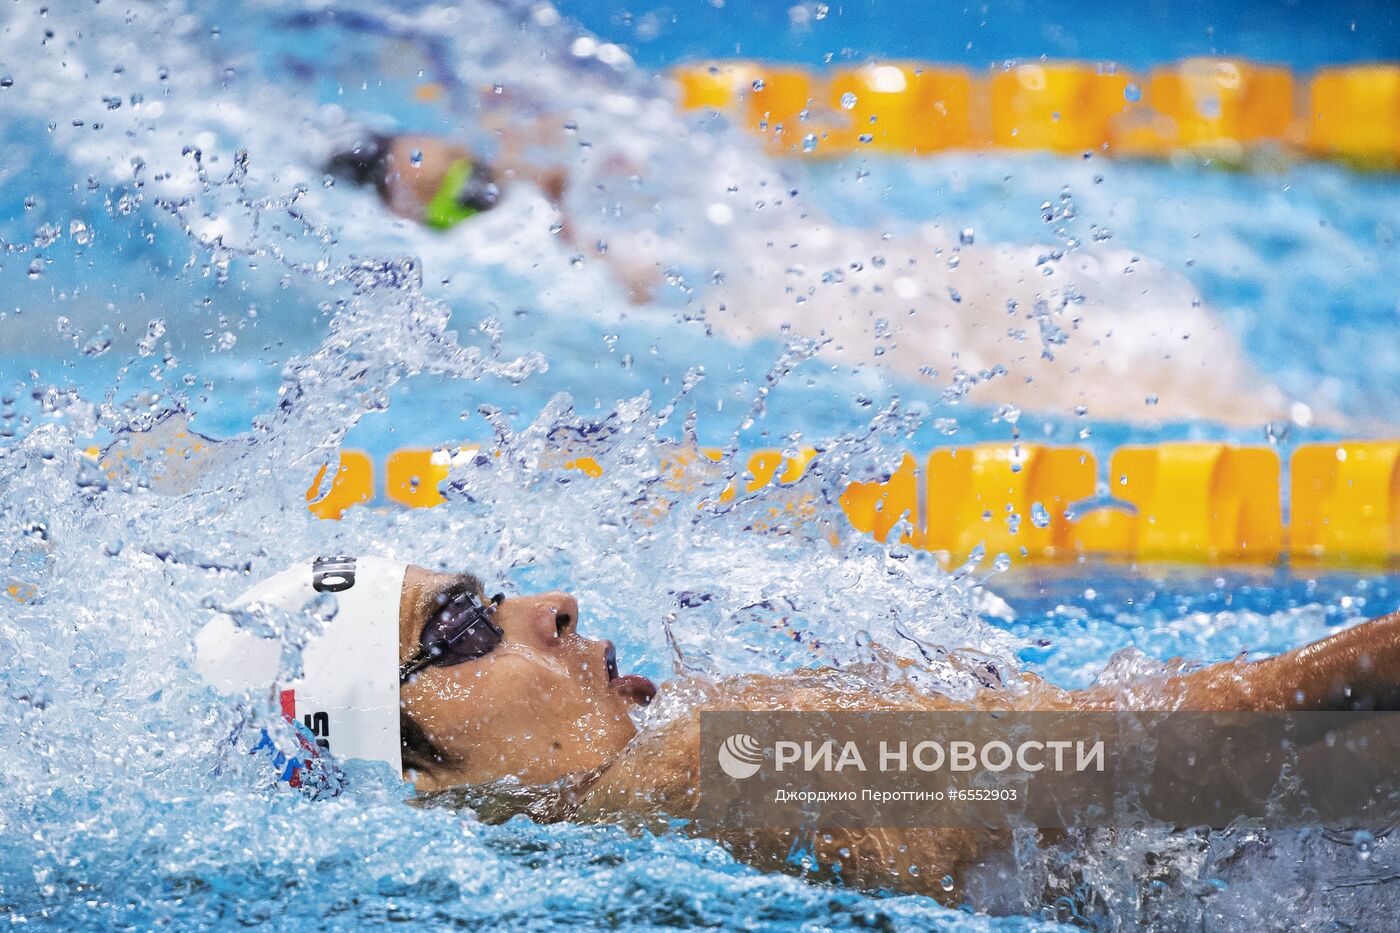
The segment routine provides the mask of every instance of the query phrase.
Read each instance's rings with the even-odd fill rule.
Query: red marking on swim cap
[[[296,721],[296,708],[295,691],[290,689],[280,691],[279,697],[282,715],[288,720],[294,722]]]

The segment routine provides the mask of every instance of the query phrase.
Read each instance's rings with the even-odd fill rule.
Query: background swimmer
[[[581,634],[579,603],[563,591],[492,599],[476,577],[395,564],[403,578],[397,613],[399,665],[409,665],[399,691],[402,768],[417,789],[451,803],[465,786],[492,785],[530,804],[524,809],[537,818],[664,827],[666,818],[693,821],[699,796],[699,714],[713,710],[788,711],[1084,710],[1163,709],[1194,711],[1400,709],[1400,614],[1392,614],[1267,660],[1227,662],[1166,677],[1144,704],[1134,686],[1065,691],[1027,674],[1006,687],[986,688],[969,705],[918,691],[906,684],[859,683],[858,675],[832,668],[719,679],[684,678],[658,688],[644,677],[620,674],[613,645]],[[955,829],[857,831],[831,827],[817,834],[815,858],[819,865],[843,864],[839,877],[856,885],[943,895],[929,879],[966,871],[1010,840],[1009,832]],[[737,857],[761,867],[790,870],[791,830],[762,830],[720,834]],[[545,808],[520,786],[552,785],[553,801]],[[629,715],[655,700],[657,708],[640,734]],[[367,577],[385,561],[361,561]],[[392,614],[378,624],[393,626]]]
[[[489,208],[517,181],[537,186],[558,213],[557,230],[570,248],[606,243],[598,253],[633,303],[656,300],[686,261],[705,263],[706,244],[720,228],[727,258],[723,270],[686,297],[687,310],[727,339],[744,342],[794,336],[820,341],[822,356],[851,365],[874,362],[906,378],[943,385],[944,401],[962,399],[1034,410],[1137,420],[1204,418],[1227,423],[1260,423],[1288,415],[1287,399],[1255,373],[1235,339],[1184,279],[1143,257],[1115,249],[1078,244],[1023,248],[977,245],[973,237],[934,225],[880,235],[838,226],[804,203],[796,206],[803,224],[800,235],[764,224],[727,225],[735,184],[684,227],[665,230],[610,222],[608,211],[570,203],[570,169],[544,128],[499,131],[501,155],[490,168],[466,146],[426,136],[368,137],[329,159],[328,170],[358,184],[371,185],[394,214],[444,230]],[[642,184],[636,162],[620,152],[584,170],[584,186],[609,191],[616,211],[631,198],[630,218],[646,217],[645,203],[626,193]],[[788,180],[776,175],[759,190],[775,209],[800,196]],[[480,176],[495,181],[489,204],[475,200]],[[725,167],[713,166],[706,180],[724,181]],[[470,179],[459,171],[464,163],[478,167]],[[467,211],[442,209],[453,203],[469,206]]]

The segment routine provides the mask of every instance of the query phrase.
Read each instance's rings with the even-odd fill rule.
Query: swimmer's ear
[[[393,141],[392,137],[371,132],[362,140],[331,157],[326,164],[325,171],[339,179],[345,180],[359,186],[370,185],[380,185],[384,183],[385,163]]]
[[[542,172],[539,178],[539,184],[549,201],[557,207],[561,204],[567,185],[567,175],[564,169],[559,168]]]

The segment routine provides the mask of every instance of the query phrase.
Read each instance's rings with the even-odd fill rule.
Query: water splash
[[[993,927],[917,898],[876,898],[746,871],[708,842],[591,827],[483,826],[471,813],[404,807],[405,788],[380,768],[352,768],[348,795],[314,804],[266,791],[262,769],[227,742],[245,720],[278,728],[275,709],[220,702],[189,670],[192,634],[250,582],[312,552],[378,552],[442,569],[474,568],[521,590],[568,584],[586,610],[585,628],[617,634],[622,653],[654,676],[838,665],[865,686],[899,678],[959,698],[980,686],[958,649],[1012,673],[1022,641],[982,620],[998,614],[971,566],[949,576],[921,553],[841,534],[836,498],[849,480],[892,465],[926,414],[909,405],[862,403],[861,429],[783,437],[784,446],[817,445],[820,454],[798,483],[722,498],[739,469],[699,455],[703,372],[688,365],[669,395],[616,392],[594,404],[581,377],[572,396],[534,389],[580,331],[553,325],[584,309],[611,324],[632,319],[606,261],[590,255],[562,286],[536,268],[561,269],[552,213],[528,197],[449,238],[390,224],[365,195],[325,184],[317,165],[353,121],[342,107],[289,94],[265,75],[302,68],[316,81],[341,65],[324,44],[325,60],[259,64],[248,34],[348,32],[398,46],[446,89],[445,114],[478,117],[477,87],[571,123],[574,215],[609,217],[607,255],[638,255],[666,270],[660,306],[690,334],[759,332],[782,339],[719,421],[731,453],[762,422],[773,397],[844,336],[782,329],[795,313],[848,306],[864,281],[880,286],[871,337],[891,342],[911,260],[943,267],[1062,268],[1070,259],[975,248],[971,234],[868,244],[812,220],[789,182],[731,134],[692,132],[625,62],[539,7],[475,4],[347,11],[256,4],[218,24],[177,4],[17,12],[6,21],[0,58],[25,64],[4,130],[23,164],[24,211],[4,220],[5,274],[22,276],[21,313],[0,322],[19,336],[62,334],[105,380],[95,390],[22,368],[4,374],[27,405],[0,450],[0,582],[0,649],[5,656],[0,755],[0,910],[57,928],[234,922],[346,922],[784,925]],[[335,524],[306,512],[305,484],[359,424],[388,420],[397,388],[430,376],[484,434],[485,452],[452,465],[439,510],[403,512],[357,509]],[[1026,877],[1050,880],[1011,908],[1029,914],[1056,885],[1126,900],[1170,844],[1157,836],[1121,846],[1084,838],[1073,870],[1034,844],[1016,850]],[[196,435],[212,375],[243,367],[280,372],[276,394],[251,403],[256,418],[217,440]],[[1044,339],[1034,353],[1076,344],[1064,323],[1115,257],[1095,253],[1050,300],[1017,304]],[[1183,882],[1162,897],[1184,917],[1241,840],[1234,834],[1168,860]],[[952,404],[978,385],[1012,385],[1002,360],[940,362]],[[633,186],[593,140],[623,138],[629,166],[707,165],[671,183],[655,171]],[[758,270],[743,261],[802,231],[801,267]],[[315,617],[263,619],[288,645],[289,666]],[[519,347],[506,333],[519,308],[545,322]],[[586,455],[603,469],[590,480],[565,465]],[[94,441],[109,451],[105,463],[83,453]],[[1139,916],[1115,900],[1112,917]]]

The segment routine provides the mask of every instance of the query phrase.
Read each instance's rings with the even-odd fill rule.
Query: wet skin
[[[514,777],[531,785],[589,772],[575,787],[571,819],[665,828],[668,818],[693,819],[699,795],[699,714],[714,710],[1174,710],[1178,711],[1400,709],[1400,613],[1365,623],[1277,657],[1255,662],[1230,661],[1129,688],[1064,691],[1027,674],[1008,690],[986,690],[970,704],[922,694],[904,685],[886,685],[877,692],[852,691],[846,678],[831,670],[805,670],[777,676],[754,675],[713,682],[690,678],[666,684],[667,699],[682,711],[638,736],[628,710],[650,701],[656,689],[645,678],[610,676],[604,643],[578,635],[578,602],[560,592],[508,598],[496,616],[506,638],[488,657],[447,668],[431,668],[402,690],[402,705],[453,760],[438,772],[408,775],[423,792]],[[952,901],[934,880],[964,871],[1010,840],[1006,831],[959,829],[851,830],[836,828],[803,839],[828,877],[834,864],[846,884],[925,893]],[[737,858],[759,867],[792,871],[787,857],[795,841],[791,830],[754,830],[717,835]],[[415,611],[440,575],[410,567],[401,604],[401,658],[415,649],[420,627]]]
[[[401,707],[415,720],[445,760],[442,767],[412,775],[415,785],[424,792],[464,784],[481,784],[509,776],[528,784],[547,783],[567,775],[589,772],[611,761],[637,734],[629,711],[650,701],[657,688],[645,678],[617,673],[612,643],[585,637],[578,632],[579,608],[572,595],[556,592],[510,597],[501,604],[493,620],[504,632],[502,642],[484,657],[448,667],[428,667],[401,687]],[[400,607],[400,656],[407,659],[417,647],[426,607],[431,606],[434,592],[457,578],[411,566],[406,575]]]

